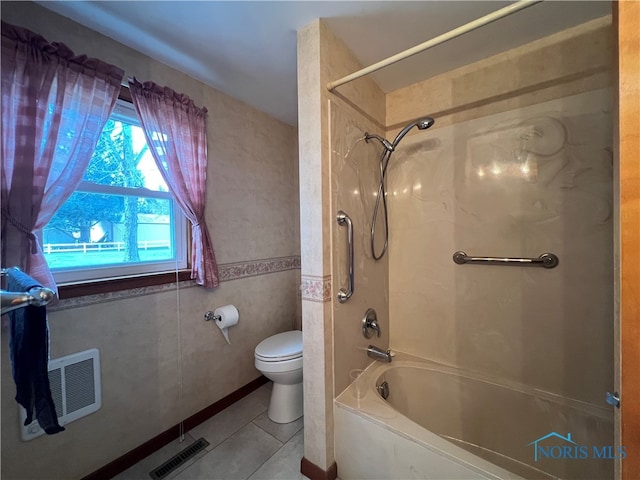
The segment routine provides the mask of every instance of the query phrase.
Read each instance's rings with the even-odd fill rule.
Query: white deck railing
[[[44,254],[60,253],[79,252],[86,253],[91,252],[114,251],[123,251],[126,243],[122,241],[120,242],[108,242],[92,243],[88,242],[76,243],[44,243]],[[172,243],[168,240],[146,240],[138,242],[138,250],[147,250],[151,248],[169,248]]]

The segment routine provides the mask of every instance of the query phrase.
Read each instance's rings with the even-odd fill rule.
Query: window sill
[[[108,279],[85,282],[62,284],[58,285],[58,296],[60,300],[75,298],[89,295],[102,294],[144,287],[160,285],[171,283],[176,281],[176,272],[159,273],[127,277],[112,278]],[[177,272],[178,281],[187,281],[191,279],[191,269],[185,269]]]

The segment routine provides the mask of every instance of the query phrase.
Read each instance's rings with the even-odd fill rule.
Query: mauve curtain
[[[2,22],[1,68],[2,116],[1,203],[2,225],[2,241],[1,262],[3,267],[17,266],[46,286],[55,290],[56,286],[36,235],[50,220],[56,211],[68,198],[80,182],[89,163],[101,132],[115,105],[124,73],[120,68],[83,56],[75,56],[65,44],[47,42],[43,37],[23,28]]]
[[[207,142],[205,120],[207,110],[196,106],[190,98],[167,87],[161,87],[152,82],[141,83],[132,78],[129,83],[134,106],[140,118],[147,142],[164,179],[184,213],[192,224],[191,276],[200,285],[209,288],[218,286],[218,270],[210,237],[205,220],[207,152]]]

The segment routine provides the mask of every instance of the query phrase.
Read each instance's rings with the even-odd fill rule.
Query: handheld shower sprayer
[[[376,139],[383,145],[388,152],[393,152],[402,139],[412,128],[417,126],[419,130],[425,130],[432,126],[436,122],[432,117],[424,117],[408,124],[398,133],[393,142],[390,142],[386,139],[378,135],[374,134],[365,133],[365,141],[369,141],[371,139]]]
[[[425,117],[407,125],[397,134],[392,145],[394,149],[395,149],[404,136],[409,132],[412,128],[417,126],[419,130],[425,130],[431,127],[435,122],[433,118],[429,117]]]
[[[372,255],[375,260],[380,260],[386,252],[388,247],[388,218],[386,200],[386,172],[392,154],[402,139],[412,128],[416,127],[420,130],[425,130],[431,127],[436,121],[430,117],[424,117],[408,124],[397,134],[393,142],[390,142],[386,139],[376,134],[372,134],[366,133],[364,138],[367,143],[372,139],[376,139],[383,145],[384,149],[381,155],[379,164],[380,172],[380,181],[375,204],[371,226],[370,239]],[[385,233],[385,240],[382,252],[378,255],[375,250],[375,227],[377,218],[377,214],[381,197],[383,202]]]

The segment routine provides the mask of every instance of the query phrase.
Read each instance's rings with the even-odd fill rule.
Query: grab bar
[[[458,251],[453,254],[453,260],[456,264],[475,263],[489,265],[507,265],[530,266],[539,266],[545,268],[555,268],[559,263],[559,259],[555,254],[549,253],[543,253],[537,258],[519,258],[497,257],[471,257],[462,251]]]
[[[340,303],[345,303],[353,294],[355,289],[354,274],[354,252],[353,229],[353,225],[351,219],[344,211],[340,210],[337,214],[337,221],[340,226],[347,225],[348,249],[349,277],[349,283],[347,291],[343,288],[339,290],[337,297]]]

